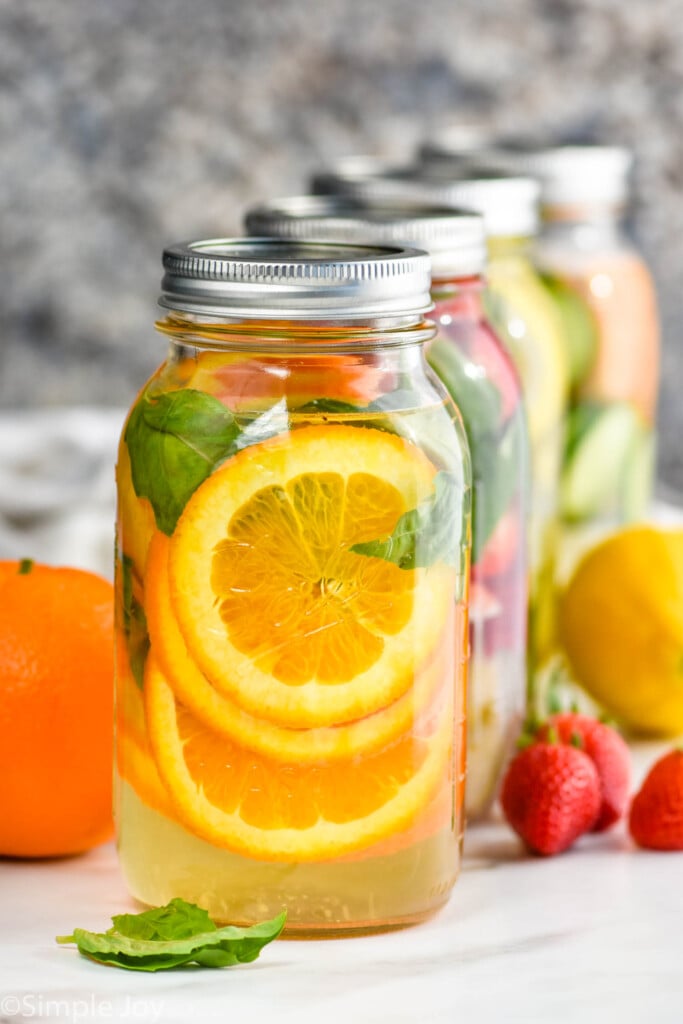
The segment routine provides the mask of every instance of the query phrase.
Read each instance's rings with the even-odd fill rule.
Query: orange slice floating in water
[[[280,726],[251,714],[214,688],[189,654],[174,615],[168,588],[168,561],[169,539],[157,532],[150,547],[145,582],[147,620],[152,644],[157,660],[176,696],[198,719],[215,731],[223,734],[240,744],[279,760],[305,762],[343,758],[379,749],[412,726],[432,698],[443,701],[450,695],[453,672],[452,658],[443,642],[420,670],[413,687],[388,707],[357,721],[345,725],[298,730]]]
[[[329,425],[303,428],[245,449],[216,470],[191,496],[170,542],[169,575],[172,608],[191,656],[214,687],[256,716],[296,729],[348,723],[386,707],[407,692],[420,668],[436,645],[453,606],[454,569],[442,564],[411,570],[401,569],[389,561],[352,552],[352,546],[390,535],[400,516],[433,494],[436,469],[413,443],[376,429]]]
[[[256,859],[276,861],[320,861],[372,846],[397,831],[408,828],[423,809],[428,807],[443,779],[453,743],[452,707],[448,706],[425,725],[424,734],[410,733],[379,752],[366,757],[318,765],[283,764],[242,748],[208,728],[178,702],[158,666],[153,650],[147,661],[145,693],[150,742],[160,774],[171,797],[178,819],[191,831],[211,843]]]
[[[119,726],[117,730],[117,764],[119,776],[133,788],[140,800],[153,809],[168,817],[175,818],[175,813],[167,790],[162,782],[147,742],[142,742]]]

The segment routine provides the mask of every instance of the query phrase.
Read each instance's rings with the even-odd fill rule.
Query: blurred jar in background
[[[659,376],[659,329],[656,296],[648,268],[623,229],[623,217],[628,205],[632,155],[622,147],[594,145],[547,145],[521,138],[497,140],[485,131],[455,126],[421,146],[420,157],[431,166],[452,166],[455,160],[463,170],[474,160],[502,171],[533,175],[541,187],[542,228],[534,246],[534,260],[555,299],[563,321],[571,384],[570,412],[561,487],[562,540],[558,574],[560,582],[566,580],[584,549],[616,525],[639,520],[647,513],[653,491],[655,444],[654,430]]]
[[[466,176],[458,164],[443,159],[430,166],[395,167],[369,158],[351,158],[312,178],[313,191],[319,194],[337,194],[369,199],[409,198],[475,211],[483,216],[488,242],[489,258],[485,307],[495,329],[509,349],[521,377],[531,446],[530,573],[528,655],[530,703],[536,704],[541,682],[548,676],[555,652],[554,584],[558,523],[559,484],[565,433],[565,419],[568,394],[568,368],[562,322],[552,298],[530,262],[530,250],[538,224],[539,185],[531,178],[468,168]]]
[[[561,487],[561,508],[563,520],[560,577],[565,579],[582,551],[607,529],[645,517],[651,500],[654,474],[655,422],[659,373],[659,328],[654,284],[644,262],[622,229],[621,218],[628,199],[628,178],[632,160],[628,151],[612,147],[570,146],[540,151],[527,157],[527,167],[540,180],[544,227],[535,250],[535,261],[555,295],[565,322],[571,377],[570,418]]]
[[[526,542],[528,443],[519,381],[512,362],[487,321],[482,300],[487,245],[481,216],[407,201],[367,202],[341,197],[303,196],[271,201],[248,212],[245,222],[250,234],[309,241],[333,241],[358,244],[403,244],[425,249],[432,259],[432,294],[438,334],[427,348],[427,360],[446,386],[462,416],[469,443],[473,470],[473,516],[472,583],[470,594],[470,665],[468,698],[466,809],[471,820],[487,812],[496,794],[499,776],[521,724],[525,707],[527,567]]]

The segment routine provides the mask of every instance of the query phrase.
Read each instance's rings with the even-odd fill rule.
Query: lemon
[[[588,552],[579,564],[559,602],[559,634],[575,677],[592,697],[633,731],[673,737],[683,731],[683,531],[640,526],[620,531]]]

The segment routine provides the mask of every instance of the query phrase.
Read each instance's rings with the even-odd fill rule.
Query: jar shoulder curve
[[[157,468],[174,469],[168,489],[178,493],[179,508],[198,480],[243,448],[295,433],[300,428],[314,426],[368,427],[399,436],[421,450],[435,467],[450,472],[465,492],[471,485],[469,450],[460,415],[441,382],[427,367],[420,347],[386,353],[341,355],[315,354],[285,358],[267,353],[234,353],[210,350],[173,352],[140,391],[124,426],[119,461],[129,466],[138,495],[151,496],[152,505],[160,506],[165,498],[154,479]],[[176,521],[168,511],[168,525],[171,531]]]

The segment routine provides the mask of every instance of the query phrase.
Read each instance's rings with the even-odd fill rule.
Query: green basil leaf
[[[174,899],[166,906],[141,913],[118,915],[112,918],[113,927],[103,934],[76,928],[71,935],[56,937],[59,944],[75,943],[82,955],[101,963],[130,970],[155,971],[191,964],[215,968],[250,962],[257,958],[262,948],[280,935],[286,920],[285,912],[272,919],[247,928],[232,926],[218,928],[201,908],[180,899]]]
[[[361,406],[332,398],[318,398],[307,402],[293,410],[297,413],[323,413],[334,414],[357,413],[365,409]]]
[[[125,440],[129,448],[134,489],[138,497],[147,497],[153,507],[157,528],[170,536],[190,496],[219,463],[231,453],[240,430],[232,413],[217,399],[200,391],[188,389],[164,393],[157,396],[143,395],[133,409],[125,431]]]
[[[355,553],[367,556],[381,558],[407,570],[429,566],[439,561],[456,566],[460,564],[458,541],[461,533],[460,524],[463,497],[456,478],[451,473],[440,471],[434,478],[434,493],[414,509],[408,511],[401,516],[389,537],[354,545],[351,550]]]
[[[122,576],[122,589],[123,595],[122,606],[123,628],[129,659],[130,667],[138,687],[143,688],[145,662],[149,651],[150,645],[146,616],[144,608],[135,595],[133,583],[135,571],[133,560],[125,554],[121,556],[120,569]]]
[[[216,926],[205,909],[175,897],[169,904],[136,914],[123,914],[112,917],[113,926],[107,934],[116,934],[130,938],[136,938],[146,940],[165,940],[178,939],[216,930]]]

